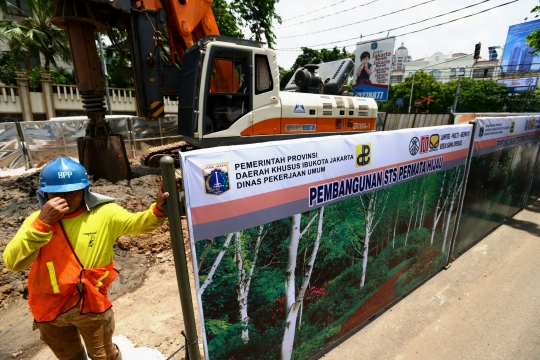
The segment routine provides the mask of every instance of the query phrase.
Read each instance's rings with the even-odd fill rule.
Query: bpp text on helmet
[[[66,178],[70,178],[72,174],[73,173],[69,171],[66,171],[62,172],[58,172],[58,178],[62,178],[60,179]]]

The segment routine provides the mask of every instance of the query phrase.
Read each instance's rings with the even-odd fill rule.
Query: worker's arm
[[[163,191],[163,184],[160,183],[155,203],[151,205],[148,210],[134,214],[129,212],[124,209],[117,209],[112,222],[115,227],[116,234],[121,235],[132,235],[139,234],[151,231],[162,225],[165,219],[163,211],[163,207],[167,198],[169,197],[169,193]],[[177,191],[181,191],[181,179],[176,179]],[[118,205],[113,204],[109,204],[110,207]]]
[[[41,221],[38,217],[39,211],[30,215],[25,221],[13,239],[8,244],[5,249],[3,256],[4,263],[7,268],[13,271],[21,271],[31,266],[39,254],[39,249],[48,243],[52,237],[51,226]]]

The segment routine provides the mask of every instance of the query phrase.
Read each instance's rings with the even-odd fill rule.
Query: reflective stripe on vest
[[[53,291],[55,294],[60,292],[57,281],[53,262],[51,261],[50,261],[46,263],[46,265],[48,269],[51,283],[53,290]]]

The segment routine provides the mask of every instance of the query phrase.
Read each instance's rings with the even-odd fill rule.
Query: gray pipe
[[[173,158],[169,156],[165,156],[160,159],[160,165],[163,182],[163,188],[165,192],[169,192],[170,196],[164,205],[164,210],[169,222],[169,225],[177,280],[186,335],[188,359],[192,360],[200,360],[200,355],[198,343],[198,337],[195,319],[194,310],[191,294],[191,290],[186,258],[181,220],[180,204],[176,183],[175,171]]]

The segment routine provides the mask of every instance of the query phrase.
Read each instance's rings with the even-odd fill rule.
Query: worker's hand
[[[69,210],[69,206],[66,200],[59,197],[55,197],[46,202],[37,218],[47,225],[51,225],[61,219]]]
[[[161,211],[163,211],[163,206],[166,200],[170,195],[168,192],[164,192],[163,189],[163,184],[164,183],[160,182],[156,200],[156,208]],[[181,192],[182,188],[181,178],[176,178],[176,184],[177,192]]]

